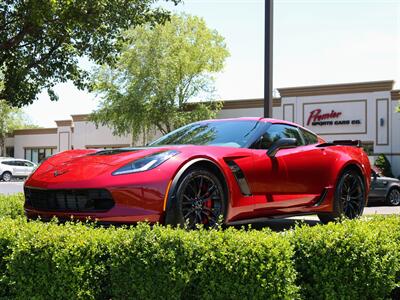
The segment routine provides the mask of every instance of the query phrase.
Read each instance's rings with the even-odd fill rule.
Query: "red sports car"
[[[176,225],[186,223],[190,228],[200,223],[206,226],[215,226],[221,220],[228,224],[264,217],[284,217],[294,215],[317,214],[324,223],[343,215],[351,219],[362,215],[370,184],[371,173],[369,160],[357,141],[337,141],[329,143],[303,127],[286,121],[260,118],[242,118],[196,122],[175,130],[143,148],[125,148],[110,150],[73,150],[60,153],[49,158],[24,183],[26,217],[47,219],[56,216],[61,219],[73,218],[82,219],[90,218],[107,223],[131,223],[145,221]]]

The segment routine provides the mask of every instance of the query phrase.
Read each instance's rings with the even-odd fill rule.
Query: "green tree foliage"
[[[38,126],[36,126],[30,123],[29,119],[21,109],[10,106],[5,100],[0,100],[0,156],[5,156],[5,140],[8,134],[12,133],[16,129],[30,128],[34,128]]]
[[[20,106],[31,103],[35,100],[38,93],[43,89],[47,89],[52,100],[58,99],[52,89],[56,83],[72,80],[78,88],[85,88],[87,81],[87,73],[80,68],[78,58],[85,57],[99,64],[112,62],[118,53],[121,42],[120,32],[130,27],[146,23],[153,24],[163,22],[169,18],[169,13],[165,10],[153,7],[156,0],[12,0],[5,1],[1,0],[0,5],[0,67],[5,68],[4,89],[0,95],[0,99],[4,99],[14,106]],[[181,0],[167,0],[177,4]]]
[[[30,127],[36,127],[28,122],[28,119],[21,109],[10,106],[7,101],[0,99],[0,156],[5,156],[5,140],[8,134],[13,132],[11,131],[18,129]],[[0,94],[4,88],[3,79],[3,73],[0,69]]]
[[[194,16],[182,15],[173,17],[163,25],[157,25],[153,27],[146,25],[130,29],[124,35],[126,42],[119,60],[114,66],[105,65],[98,69],[94,76],[93,85],[94,89],[103,98],[99,108],[91,118],[98,124],[111,126],[117,134],[131,134],[134,141],[142,132],[145,136],[149,129],[155,128],[165,134],[178,127],[188,123],[202,119],[214,118],[222,103],[210,101],[214,96],[214,79],[212,74],[221,71],[229,54],[223,37],[214,30],[209,29],[203,19]],[[188,101],[193,98],[204,100],[196,103]]]
[[[381,171],[384,176],[390,177],[394,177],[391,166],[390,162],[384,154],[380,154],[376,160],[375,162],[375,166]]]

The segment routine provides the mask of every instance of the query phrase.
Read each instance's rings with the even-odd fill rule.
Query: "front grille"
[[[114,206],[114,202],[110,193],[110,192],[104,189],[90,189],[68,190],[45,190],[25,188],[25,200],[27,205],[40,210],[63,211],[85,212],[90,211],[106,211],[110,209]]]

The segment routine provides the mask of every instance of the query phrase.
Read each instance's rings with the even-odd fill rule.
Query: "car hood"
[[[46,163],[56,167],[76,166],[80,166],[88,164],[98,164],[112,166],[117,166],[140,158],[145,156],[164,151],[171,149],[171,148],[164,147],[150,148],[143,147],[141,148],[128,148],[104,150],[97,151],[95,150],[83,150],[69,151],[63,152],[47,160]]]
[[[146,156],[171,149],[170,147],[160,147],[158,148],[134,148],[126,149],[97,151],[95,150],[75,150],[63,152],[51,157],[40,165],[35,172],[34,176],[36,180],[58,181],[57,179],[61,180],[66,176],[60,176],[68,173],[70,179],[75,176],[77,180],[82,180],[82,176],[84,173],[86,179],[93,178],[107,172],[108,173],[117,169],[128,163]]]

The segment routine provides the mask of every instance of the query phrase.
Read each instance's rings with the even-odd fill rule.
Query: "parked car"
[[[69,219],[71,215],[78,219],[89,218],[108,223],[134,223],[140,221],[178,225],[186,224],[190,229],[201,223],[208,227],[215,227],[221,220],[228,224],[248,222],[255,218],[264,217],[278,218],[290,215],[317,214],[324,223],[343,216],[353,219],[362,215],[370,184],[371,172],[367,154],[362,149],[359,141],[338,141],[329,143],[303,127],[287,121],[261,118],[241,118],[237,119],[213,120],[196,122],[175,130],[143,148],[128,148],[105,150],[88,149],[67,151],[54,155],[43,162],[25,183],[25,211],[28,218],[34,219],[40,216],[44,220],[56,216],[60,219]]]
[[[36,164],[30,161],[22,159],[17,159],[4,157],[0,157],[0,178],[4,181],[9,181],[13,178],[24,177],[28,177],[34,170],[37,166]]]
[[[400,205],[400,180],[395,178],[385,177],[376,172],[377,171],[372,170],[371,186],[369,196],[371,202],[379,201],[384,202],[389,205],[396,206]]]

